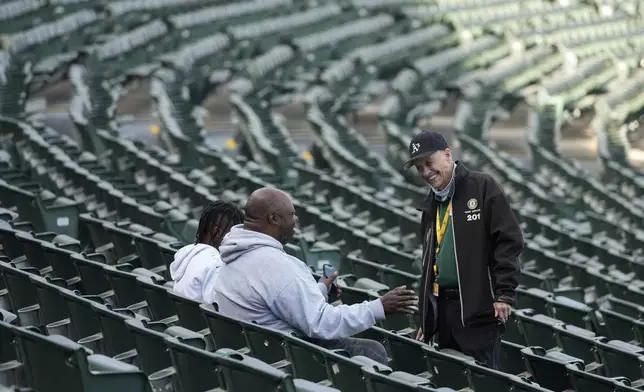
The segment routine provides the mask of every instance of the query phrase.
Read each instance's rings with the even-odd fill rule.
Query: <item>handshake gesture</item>
[[[400,313],[415,314],[417,310],[419,299],[413,290],[407,290],[405,286],[401,286],[392,290],[380,297],[385,313],[385,314]]]

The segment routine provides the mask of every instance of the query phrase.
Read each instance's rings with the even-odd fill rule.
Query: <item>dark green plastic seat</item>
[[[45,392],[50,391],[104,391],[123,390],[148,392],[150,388],[143,373],[136,367],[99,354],[93,354],[81,345],[61,336],[45,336],[17,327],[14,332],[24,355],[27,366],[28,384],[36,390]],[[76,366],[68,366],[70,358]]]
[[[222,386],[218,365],[218,358],[214,353],[203,350],[186,343],[177,338],[169,336],[165,338],[165,343],[169,352],[173,365],[176,370],[180,386],[182,391],[209,391]]]
[[[203,304],[200,307],[204,315],[212,336],[214,343],[216,349],[228,348],[239,351],[246,354],[249,353],[249,345],[241,323],[237,320],[225,316],[219,313],[213,305]]]

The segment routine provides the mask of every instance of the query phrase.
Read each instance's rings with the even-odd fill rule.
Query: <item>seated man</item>
[[[334,306],[327,303],[328,289],[338,273],[328,279],[322,279],[322,284],[316,283],[307,265],[298,259],[284,252],[283,245],[293,237],[297,219],[293,205],[288,195],[276,189],[262,188],[252,193],[246,204],[244,224],[233,227],[220,246],[221,257],[224,265],[220,267],[216,281],[214,298],[221,314],[297,335],[329,349],[346,349],[352,356],[363,355],[384,364],[388,364],[388,357],[385,349],[378,341],[350,337],[373,326],[377,320],[384,319],[386,313],[400,312],[413,314],[414,310],[409,307],[417,306],[418,299],[413,291],[401,286],[375,300],[358,304]]]

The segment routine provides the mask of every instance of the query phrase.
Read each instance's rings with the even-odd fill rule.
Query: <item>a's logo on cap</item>
[[[420,143],[413,143],[411,144],[412,150],[412,154],[414,154],[419,151],[420,145]]]

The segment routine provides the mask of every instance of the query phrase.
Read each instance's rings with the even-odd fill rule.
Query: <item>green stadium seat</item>
[[[43,336],[25,329],[14,327],[13,332],[25,357],[26,369],[29,386],[41,391],[57,391],[61,389],[68,391],[82,391],[88,389],[102,391],[117,389],[137,391],[150,391],[149,386],[142,372],[135,367],[99,354],[94,354],[81,345],[61,336]],[[68,366],[68,360],[71,356],[76,366]],[[2,328],[8,327],[3,323]]]
[[[599,310],[605,324],[606,336],[610,339],[619,339],[636,343],[638,338],[635,333],[637,320],[624,314],[608,308],[604,308]]]
[[[537,312],[543,314],[548,314],[547,307],[548,299],[553,298],[553,294],[544,290],[536,288],[527,288],[517,287],[516,294],[517,298],[517,302],[516,306],[520,309],[532,309]]]
[[[474,359],[458,352],[450,349],[437,350],[428,346],[423,346],[422,349],[426,356],[427,365],[430,373],[430,378],[434,384],[449,387],[458,390],[469,387],[469,378],[468,363],[474,363]]]
[[[31,283],[29,273],[14,267],[11,264],[0,262],[0,269],[6,288],[7,286],[12,311],[17,315],[19,324],[25,326],[40,326],[39,314],[40,306],[38,302],[38,295],[36,289]]]
[[[43,60],[54,55],[59,55],[69,50],[68,48],[79,48],[83,43],[83,29],[97,22],[99,18],[95,12],[90,10],[80,10],[77,12],[68,14],[49,23],[41,24],[30,29],[21,31],[13,35],[9,38],[12,51],[16,53],[27,52],[36,60]],[[58,42],[64,36],[69,36],[68,42]]]
[[[31,284],[35,287],[37,294],[40,307],[39,312],[39,325],[49,335],[56,334],[71,338],[70,324],[71,323],[68,311],[67,305],[59,292],[59,287],[52,283],[51,279],[44,278],[40,276],[33,275],[29,276]]]
[[[119,308],[127,308],[139,314],[149,317],[151,316],[148,311],[145,294],[142,287],[138,283],[137,279],[139,270],[135,269],[130,265],[124,264],[119,264],[115,266],[103,265],[103,272],[114,292],[114,301]]]
[[[92,351],[103,352],[102,343],[103,336],[101,332],[100,325],[92,308],[92,303],[102,303],[101,298],[96,296],[81,296],[76,293],[60,287],[59,292],[66,302],[71,323],[71,339],[83,345]]]
[[[591,371],[595,372],[602,363],[596,352],[595,342],[605,341],[604,337],[598,336],[594,333],[585,329],[577,327],[573,325],[563,324],[558,324],[553,327],[559,347],[567,354],[580,359],[584,361],[586,371]]]
[[[247,355],[250,351],[248,342],[242,324],[237,320],[225,316],[219,313],[213,305],[209,304],[202,304],[200,307],[205,317],[212,335],[216,349],[220,349],[229,348],[240,352]]]
[[[135,338],[132,332],[126,326],[125,321],[135,317],[134,314],[125,315],[128,313],[122,309],[116,310],[112,309],[108,306],[97,303],[92,303],[91,306],[99,323],[101,332],[103,337],[103,346],[104,354],[130,364],[135,364],[135,359],[137,355]]]
[[[469,378],[471,387],[474,391],[499,390],[535,391],[547,391],[548,389],[542,387],[535,383],[521,378],[515,375],[509,375],[505,373],[472,363],[468,363]]]
[[[0,9],[0,15],[2,15],[3,24],[6,23],[2,31],[3,34],[16,32],[33,23],[33,19],[36,19],[35,14],[48,11],[42,2],[35,0],[22,1],[13,1],[2,4],[2,9]]]
[[[71,257],[72,262],[75,266],[81,278],[84,294],[100,297],[102,301],[109,303],[114,303],[114,292],[104,271],[105,261],[105,257],[101,254],[96,253],[94,254],[73,254]]]
[[[526,269],[522,269],[519,284],[526,287],[532,287],[541,289],[546,291],[553,292],[555,288],[556,284],[556,275],[552,269],[548,269],[540,272],[532,271]]]
[[[299,243],[300,243],[303,255],[303,261],[308,265],[315,268],[316,270],[320,270],[324,264],[332,264],[336,269],[340,270],[341,266],[341,257],[340,250],[337,246],[321,241],[317,241],[313,243],[309,243],[304,237],[301,237]]]
[[[596,348],[603,367],[603,374],[613,377],[623,376],[627,378],[634,384],[636,383],[641,384],[642,373],[640,369],[639,360],[642,348],[619,340],[614,340],[605,342],[596,342]]]
[[[321,385],[302,379],[294,379],[293,382],[295,391],[300,392],[339,392],[339,390],[331,387]]]
[[[572,387],[576,390],[610,391],[634,391],[638,389],[630,388],[630,381],[622,377],[618,378],[610,378],[584,371],[582,366],[571,364],[566,366],[568,372],[570,376]]]
[[[562,321],[562,322],[590,330],[599,332],[601,328],[594,309],[583,303],[561,296],[555,296],[550,298],[547,305],[549,312],[548,312],[552,317]]]
[[[367,366],[373,369],[384,372],[392,372],[390,368],[366,357],[356,356],[349,358],[341,352],[327,350],[322,352],[325,358],[328,370],[330,369],[329,375],[331,383],[337,388],[341,390],[354,390],[363,392],[369,390],[366,384],[362,367]]]
[[[348,353],[343,350],[328,350],[309,342],[291,335],[285,334],[284,339],[285,348],[289,358],[293,375],[298,378],[304,379],[318,383],[331,383],[335,382],[334,386],[339,389],[341,385],[346,385],[341,381],[345,381],[344,375],[338,375],[341,371],[339,366],[333,367],[332,363],[327,360],[327,356],[345,356],[350,362]],[[337,379],[343,379],[338,382]]]
[[[46,276],[52,274],[52,268],[45,257],[41,245],[43,240],[49,243],[55,237],[55,233],[48,232],[36,234],[37,233],[17,232],[15,234],[16,240],[22,245],[23,253],[27,258],[25,266],[37,269],[40,275]]]
[[[184,297],[170,290],[168,295],[174,303],[174,307],[176,311],[181,326],[192,331],[198,332],[204,335],[209,335],[210,333],[206,320],[200,308],[200,303]]]
[[[161,243],[176,243],[177,239],[162,233],[157,233],[147,236],[137,233],[132,236],[134,244],[141,259],[141,266],[170,280],[169,272],[162,255],[159,245]]]
[[[166,334],[147,328],[145,321],[130,319],[125,321],[126,326],[133,336],[135,342],[137,354],[136,360],[139,367],[147,376],[154,389],[163,387],[172,388],[176,383],[172,376],[174,375],[174,369],[164,341]]]
[[[379,341],[383,342],[387,348],[391,358],[393,368],[397,370],[420,376],[427,378],[429,374],[423,350],[427,345],[411,338],[407,335],[390,331],[375,326],[371,328],[371,332],[379,334]]]
[[[0,320],[10,324],[15,322],[17,319],[17,315],[14,314],[9,311],[4,309],[0,309]]]
[[[528,370],[538,384],[546,389],[562,391],[571,387],[571,382],[566,369],[566,365],[574,365],[583,367],[583,360],[555,351],[546,352],[542,347],[526,347],[522,351],[526,364]]]
[[[253,22],[259,22],[264,17],[275,15],[290,10],[290,2],[285,0],[272,0],[262,3],[255,1],[249,1],[219,5],[203,8],[196,9],[190,12],[182,13],[174,16],[170,18],[170,22],[176,28],[182,30],[188,30],[191,37],[202,37],[224,27]]]
[[[2,348],[0,352],[0,378],[2,381],[2,385],[26,385],[27,383],[25,371],[25,366],[24,359],[19,358],[19,349],[16,343],[14,332],[14,326],[4,320],[0,320],[0,344]]]
[[[81,251],[80,244],[77,240],[66,242],[57,242],[55,237],[52,243],[47,242],[43,242],[40,244],[43,250],[43,255],[52,267],[54,275],[59,278],[64,280],[67,288],[76,289],[80,287],[80,277],[71,259],[72,255]]]
[[[129,222],[105,222],[103,226],[110,239],[110,242],[114,244],[115,251],[117,258],[128,256],[137,253],[136,247],[134,246],[132,237],[129,230],[135,231]],[[153,233],[152,229],[140,227],[140,230],[135,230],[138,232],[149,234]]]
[[[504,372],[513,375],[521,375],[527,372],[521,351],[524,347],[523,345],[506,340],[506,333],[502,337],[499,364],[499,369]]]
[[[254,323],[239,321],[243,329],[243,333],[248,343],[248,347],[250,351],[250,355],[278,369],[285,369],[289,367],[289,361],[285,350],[284,337],[284,333],[272,329],[260,326]]]
[[[394,287],[405,286],[416,289],[420,280],[420,275],[417,275],[402,271],[390,265],[384,265],[363,259],[358,252],[351,252],[344,259],[350,263],[352,273],[357,276],[369,278],[381,282],[389,287]]]
[[[530,309],[514,311],[514,316],[517,320],[518,325],[522,335],[524,336],[529,346],[538,346],[547,349],[558,347],[553,331],[554,326],[562,323],[561,321],[541,314],[539,314]]]
[[[169,326],[174,325],[178,323],[178,319],[172,298],[170,296],[169,291],[171,288],[166,284],[164,280],[159,280],[153,276],[137,276],[137,282],[140,286],[145,296],[147,305],[153,320],[161,322]]]
[[[2,243],[3,249],[4,254],[12,261],[18,264],[24,263],[26,260],[26,256],[24,256],[24,252],[20,242],[16,239],[15,235],[19,230],[15,227],[15,223],[11,224],[0,220],[0,242]]]
[[[228,391],[240,391],[261,389],[267,391],[309,391],[313,392],[318,391],[335,391],[320,385],[293,380],[292,376],[254,358],[245,355],[230,349],[221,349],[215,352],[219,362],[225,385]]]
[[[191,391],[207,391],[222,387],[222,382],[220,378],[218,357],[213,353],[197,348],[174,337],[166,336],[165,343],[169,352],[174,367],[178,376],[178,382],[180,390]]]
[[[364,366],[362,369],[365,376],[366,382],[370,389],[375,392],[414,391],[436,391],[436,389],[432,388],[428,379],[427,379],[402,372],[389,372],[383,373],[369,366]]]

